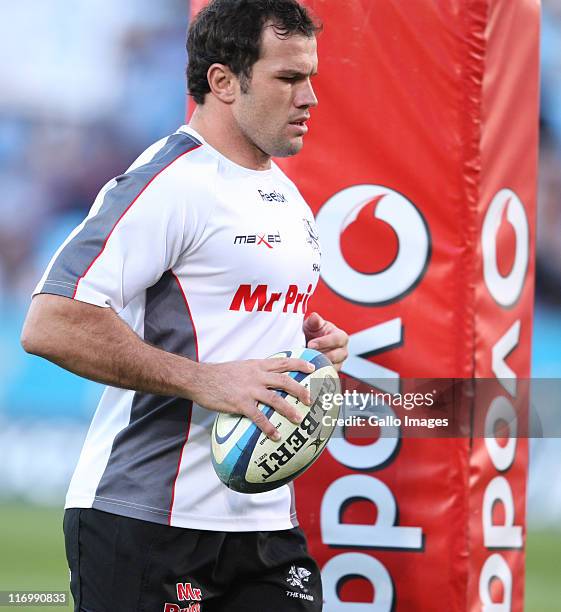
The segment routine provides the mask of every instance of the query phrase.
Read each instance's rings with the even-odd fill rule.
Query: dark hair
[[[241,81],[242,91],[247,90],[253,64],[259,59],[262,30],[266,22],[271,21],[278,37],[288,37],[295,34],[312,37],[321,29],[320,25],[314,20],[306,9],[295,0],[212,0],[209,4],[198,13],[190,26],[187,41],[188,63],[187,74],[189,93],[197,104],[203,104],[206,94],[210,92],[207,74],[209,67],[214,63],[226,64]]]

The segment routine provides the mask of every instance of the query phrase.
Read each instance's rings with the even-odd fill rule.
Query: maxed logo
[[[201,604],[199,603],[202,599],[202,594],[201,589],[193,587],[191,583],[187,582],[188,583],[177,583],[176,586],[177,599],[181,602],[188,602],[187,607],[181,607],[177,604],[173,603],[165,603],[164,608],[164,612],[201,612]]]
[[[257,246],[262,245],[267,248],[272,249],[275,244],[279,244],[282,242],[280,232],[275,233],[277,234],[267,234],[263,233],[259,234],[236,235],[234,239],[234,245],[244,245],[248,244]]]
[[[289,285],[287,289],[282,291],[271,291],[268,285],[264,284],[257,285],[254,289],[251,284],[241,284],[235,294],[230,305],[229,310],[236,311],[244,310],[248,312],[258,311],[259,312],[268,312],[277,311],[281,309],[283,313],[301,313],[305,314],[307,310],[308,301],[312,294],[312,285],[310,284],[305,292],[299,290],[298,285],[293,284]]]

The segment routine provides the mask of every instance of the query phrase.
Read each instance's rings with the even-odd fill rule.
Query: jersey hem
[[[153,508],[141,507],[130,502],[119,500],[100,499],[96,497],[92,502],[91,498],[73,498],[66,501],[65,509],[76,508],[91,508],[127,517],[175,527],[195,529],[210,531],[240,532],[263,531],[277,531],[289,529],[299,526],[296,513],[268,520],[256,520],[249,517],[219,517],[205,515],[204,519],[196,515],[174,511],[170,522],[169,514],[166,510]]]

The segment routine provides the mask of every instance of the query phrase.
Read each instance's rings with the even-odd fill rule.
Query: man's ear
[[[209,68],[207,72],[207,77],[211,92],[215,96],[221,101],[227,104],[231,104],[235,101],[236,93],[238,86],[238,79],[232,72],[228,66],[218,63],[214,63]]]

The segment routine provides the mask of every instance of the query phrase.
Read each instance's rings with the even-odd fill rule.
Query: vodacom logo
[[[517,301],[520,296],[525,280],[529,256],[529,230],[528,221],[524,207],[518,196],[511,189],[502,189],[495,194],[490,204],[483,223],[481,240],[483,256],[483,269],[485,284],[494,300],[503,307],[510,307]],[[515,237],[514,260],[509,270],[501,269],[501,244],[500,236],[508,231],[505,227],[504,221],[508,221],[514,230]]]
[[[500,189],[489,204],[482,226],[481,243],[485,286],[499,307],[493,316],[500,322],[500,332],[490,341],[492,372],[506,393],[498,392],[486,409],[484,442],[488,453],[480,470],[482,483],[486,482],[480,513],[484,547],[489,551],[480,571],[479,582],[479,596],[482,610],[511,610],[513,606],[514,581],[520,579],[512,569],[516,567],[502,551],[522,550],[524,546],[523,529],[523,516],[516,516],[515,497],[524,496],[524,485],[520,481],[520,477],[509,473],[515,462],[524,464],[524,451],[518,451],[518,412],[513,406],[520,406],[520,400],[525,401],[518,388],[518,374],[506,362],[507,357],[513,354],[520,343],[522,322],[529,319],[529,312],[518,314],[518,318],[512,321],[515,311],[508,313],[504,309],[512,307],[520,298],[525,283],[529,260],[529,226],[526,211],[519,197],[511,189]],[[508,423],[509,434],[506,444],[499,444],[494,434],[497,423]],[[502,598],[499,603],[493,596],[492,585],[496,579],[502,584]],[[503,507],[503,517],[499,521],[492,512],[497,505]]]
[[[322,242],[331,246],[322,256],[322,278],[330,289],[348,301],[373,306],[395,301],[417,285],[427,269],[431,252],[430,234],[424,219],[414,204],[400,193],[381,185],[357,185],[342,190],[327,201],[317,215],[316,222]],[[362,472],[347,474],[331,482],[323,494],[320,511],[321,537],[326,546],[335,546],[418,551],[423,549],[423,532],[421,526],[399,525],[399,503],[390,487],[371,473],[397,455],[400,431],[394,430],[389,436],[382,435],[370,444],[356,444],[346,439],[343,432],[331,439],[328,448],[332,457],[344,467]],[[391,575],[381,562],[364,552],[336,554],[322,568],[326,612],[361,609],[384,612],[394,609],[396,593]],[[399,390],[400,374],[370,360],[369,356],[397,345],[403,341],[403,323],[400,315],[350,334],[349,354],[342,372],[358,380],[376,380],[383,391],[394,393]],[[339,586],[347,576],[362,576],[373,586],[374,598],[371,604],[341,601]],[[343,509],[357,498],[370,501],[376,509],[376,520],[362,523],[346,523],[343,519]]]
[[[387,187],[367,184],[349,187],[337,193],[326,202],[317,215],[316,221],[323,243],[340,247],[327,249],[322,258],[322,278],[333,291],[350,301],[371,305],[394,301],[413,288],[421,279],[428,265],[431,249],[428,227],[422,215],[412,202],[401,194]]]

